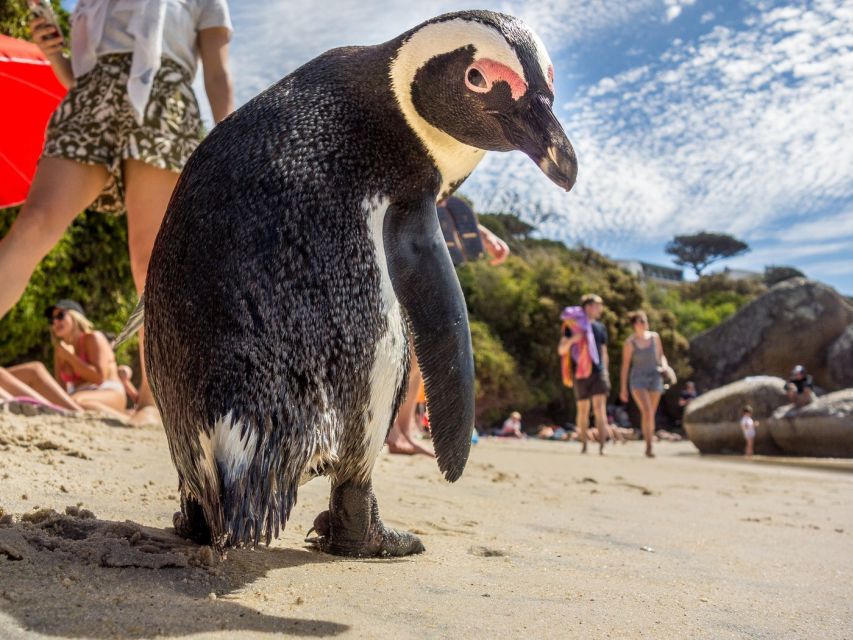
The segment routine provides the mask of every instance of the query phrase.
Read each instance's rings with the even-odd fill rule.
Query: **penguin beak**
[[[518,109],[512,118],[505,119],[502,123],[506,137],[513,146],[527,154],[550,180],[568,192],[575,184],[577,173],[577,162],[574,150],[561,125],[554,114],[548,100],[542,94],[534,94],[529,98],[524,98],[519,101]]]

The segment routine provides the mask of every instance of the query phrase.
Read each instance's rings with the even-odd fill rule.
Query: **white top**
[[[741,426],[743,431],[746,432],[754,429],[754,422],[753,418],[748,415],[744,415],[741,419]]]
[[[178,63],[188,71],[193,78],[196,74],[199,56],[197,45],[197,33],[208,28],[223,27],[231,31],[232,27],[228,7],[225,0],[166,0],[162,44],[162,55]],[[134,9],[121,0],[106,0],[110,8],[96,52],[98,56],[114,53],[132,53],[134,49],[134,37],[129,31],[129,25]]]
[[[232,31],[226,0],[79,0],[72,15],[72,66],[75,77],[80,77],[94,69],[99,56],[115,53],[132,53],[132,61],[127,85],[129,98],[138,121],[142,121],[162,55],[173,60],[185,68],[194,78],[198,61],[197,37],[200,30],[222,26]]]

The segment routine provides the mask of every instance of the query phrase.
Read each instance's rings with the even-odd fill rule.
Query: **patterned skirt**
[[[174,61],[163,57],[141,125],[136,119],[127,94],[127,81],[132,59],[131,54],[111,54],[100,57],[93,70],[79,78],[52,115],[47,130],[43,157],[63,157],[83,163],[104,165],[111,175],[103,191],[90,208],[99,211],[118,214],[124,211],[123,159],[135,159],[162,169],[179,172],[201,140],[202,130],[198,104],[192,88],[189,73]]]

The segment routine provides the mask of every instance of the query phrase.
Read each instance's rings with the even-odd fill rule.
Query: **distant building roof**
[[[683,270],[675,268],[636,260],[616,260],[617,264],[633,275],[644,280],[652,280],[664,282],[684,282],[684,277]]]

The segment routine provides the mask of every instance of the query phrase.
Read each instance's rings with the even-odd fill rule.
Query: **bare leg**
[[[632,389],[631,393],[641,412],[641,422],[643,437],[646,444],[646,456],[653,457],[652,449],[654,433],[654,410],[653,410],[649,391],[644,389]]]
[[[421,445],[413,437],[418,427],[416,417],[417,399],[422,377],[413,348],[411,351],[411,364],[408,387],[406,396],[398,411],[397,415],[386,438],[386,442],[390,453],[411,455],[416,454],[423,454],[434,458],[434,453]]]
[[[579,430],[580,440],[582,444],[582,448],[581,453],[586,453],[587,451],[588,432],[590,408],[590,399],[577,400],[577,425]]]
[[[44,403],[50,403],[50,401],[37,391],[24,383],[7,369],[0,368],[0,400],[8,401],[18,397],[28,397]]]
[[[126,398],[124,394],[118,391],[107,389],[99,389],[95,390],[90,390],[80,391],[72,395],[72,398],[81,406],[85,409],[102,411],[106,409],[106,412],[116,416],[128,417],[124,410],[126,405]]]
[[[128,214],[128,241],[132,272],[137,291],[141,295],[143,291],[149,263],[155,239],[163,219],[170,198],[180,173],[157,168],[135,160],[126,160],[124,166],[126,189],[125,202]],[[160,420],[146,375],[144,353],[144,329],[139,331],[141,381],[137,403],[137,411],[131,419],[131,423],[138,426],[146,424],[159,424]]]
[[[30,362],[8,368],[8,372],[28,387],[36,391],[39,396],[56,405],[72,411],[83,411],[82,407],[70,396],[66,392],[52,376],[42,362]]]
[[[96,198],[108,178],[104,166],[84,164],[63,158],[41,158],[26,201],[8,233],[0,242],[0,317],[4,316],[21,297],[35,268],[42,259],[56,244],[75,217]]]
[[[605,445],[610,435],[610,431],[607,420],[606,409],[606,404],[607,396],[603,394],[599,394],[592,397],[592,403],[596,426],[599,438],[599,453],[603,454]]]
[[[654,441],[656,426],[656,417],[657,411],[662,395],[660,392],[654,391],[648,391],[649,405],[648,419],[650,436],[650,443]],[[651,444],[646,454],[650,457],[655,457],[651,450]]]

